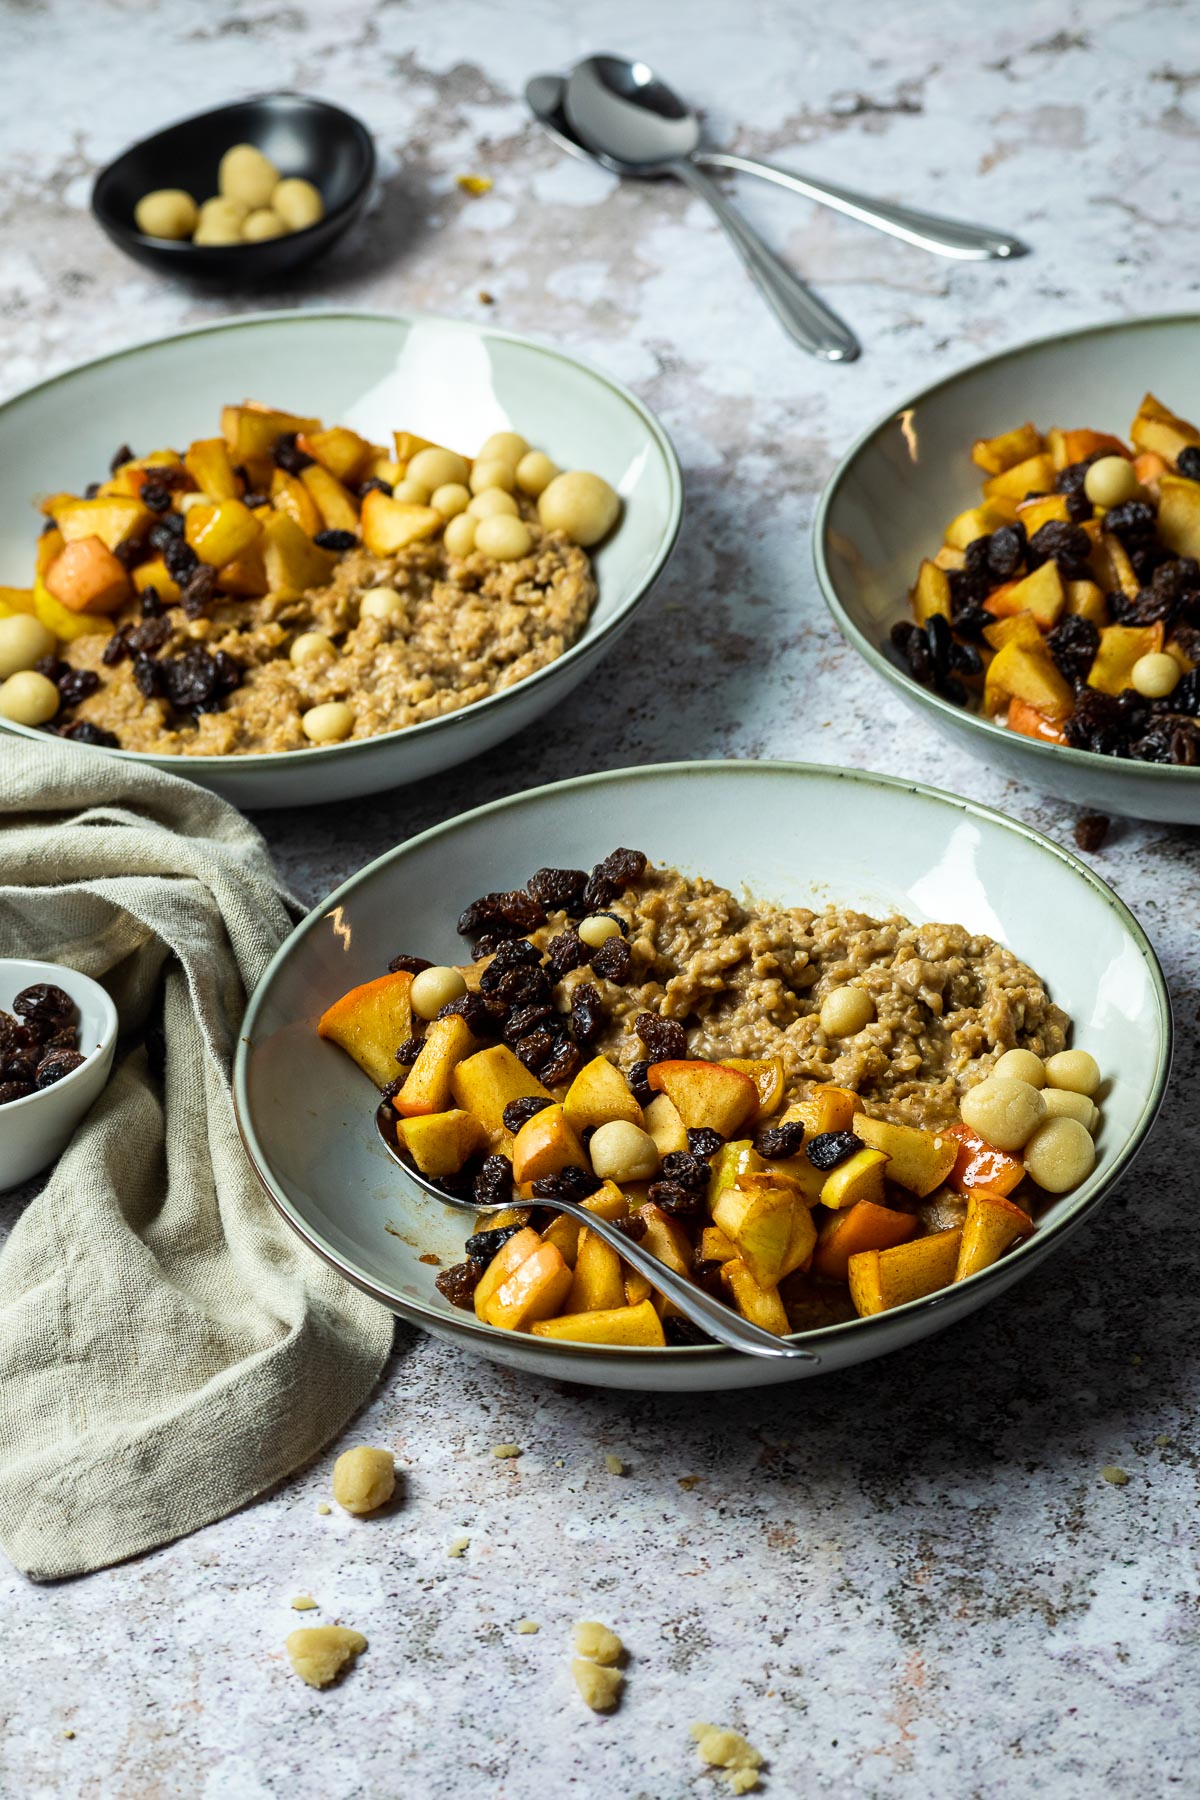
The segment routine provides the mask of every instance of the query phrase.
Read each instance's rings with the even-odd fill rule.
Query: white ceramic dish
[[[843,456],[822,497],[815,520],[813,543],[818,577],[837,626],[871,666],[953,743],[1013,778],[1094,810],[1176,823],[1200,824],[1200,770],[1147,764],[1034,741],[944,699],[916,683],[888,643],[892,624],[911,615],[906,598],[921,558],[937,549],[946,521],[978,501],[980,472],[970,460],[970,443],[1031,419],[1039,426],[1093,427],[1124,437],[1147,389],[1185,414],[1200,415],[1200,384],[1195,375],[1200,319],[1191,315],[1116,322],[1028,344],[987,359],[931,385],[871,427]]]
[[[235,1064],[235,1098],[244,1141],[266,1187],[289,1225],[346,1277],[410,1320],[478,1354],[544,1376],[617,1387],[699,1391],[783,1381],[864,1361],[945,1327],[1000,1293],[1053,1253],[1101,1200],[1134,1156],[1159,1107],[1170,1064],[1171,1020],[1166,988],[1152,948],[1121,900],[1076,859],[1035,832],[964,800],[882,776],[790,764],[696,763],[611,772],[543,788],[477,810],[414,838],[361,871],[314,911],[281,949],[251,1002]],[[587,866],[619,844],[785,903],[839,903],[965,923],[1008,944],[1043,974],[1110,1079],[1095,1171],[1084,1186],[1050,1206],[1033,1238],[999,1264],[955,1288],[884,1315],[802,1335],[819,1364],[772,1364],[713,1348],[623,1350],[561,1344],[495,1330],[442,1300],[424,1253],[459,1262],[470,1220],[419,1193],[390,1161],[374,1130],[375,1089],[347,1056],[314,1033],[317,1016],[339,993],[380,973],[400,950],[453,961],[463,953],[454,926],[460,908],[484,890],[518,886],[541,864]]]
[[[561,702],[624,632],[669,556],[682,516],[682,478],[670,441],[651,413],[625,387],[563,351],[473,324],[420,315],[304,311],[238,319],[133,347],[69,371],[0,405],[0,583],[29,586],[39,518],[32,503],[45,492],[82,488],[106,472],[115,447],[124,441],[143,451],[213,434],[221,404],[251,397],[352,427],[386,443],[400,427],[472,452],[495,429],[516,428],[565,467],[595,468],[617,488],[624,502],[619,525],[594,556],[600,595],[580,640],[558,660],[518,684],[453,714],[379,737],[340,745],[252,756],[188,757],[80,749],[80,754],[125,754],[202,783],[242,807],[305,805],[369,794],[422,779],[487,750]],[[37,741],[39,732],[0,720],[1,726]]]
[[[25,988],[40,981],[58,985],[74,999],[79,1013],[79,1048],[86,1060],[54,1085],[0,1106],[0,1191],[18,1186],[52,1163],[66,1146],[77,1125],[100,1093],[110,1073],[118,1031],[117,1011],[106,991],[87,975],[53,963],[18,959],[0,959],[0,1010],[11,1012],[13,999]]]

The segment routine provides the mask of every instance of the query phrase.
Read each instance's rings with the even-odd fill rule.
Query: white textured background
[[[897,397],[977,355],[1075,323],[1193,304],[1200,264],[1195,193],[1200,114],[1200,32],[1187,5],[889,0],[832,8],[786,0],[614,0],[601,15],[565,4],[143,0],[0,2],[0,388],[7,393],[79,359],[230,310],[282,304],[420,305],[558,339],[628,380],[662,415],[685,461],[689,507],[682,545],[656,598],[571,712],[436,784],[354,806],[261,819],[288,878],[311,901],[385,846],[480,799],[597,767],[727,753],[839,760],[955,786],[1071,842],[1071,811],[955,757],[839,643],[814,588],[807,537],[816,493],[847,441]],[[1195,1554],[1198,833],[1119,824],[1095,865],[1138,911],[1164,957],[1182,1037],[1173,1092],[1147,1155],[1099,1219],[1018,1290],[949,1335],[833,1382],[704,1404],[539,1387],[400,1330],[393,1367],[359,1435],[393,1444],[405,1469],[405,1504],[377,1522],[317,1515],[334,1452],[257,1507],[138,1564],[48,1591],[1,1570],[0,1792],[32,1800],[79,1796],[317,1797],[631,1795],[643,1800],[713,1792],[686,1735],[694,1716],[739,1724],[769,1757],[772,1795],[1073,1796],[1196,1791],[1199,1585]],[[105,243],[86,211],[92,175],[135,135],[234,95],[287,84],[346,103],[378,134],[379,205],[334,258],[287,291],[212,300],[150,278]],[[706,106],[714,137],[848,183],[1018,229],[1037,254],[1009,268],[944,264],[765,189],[741,186],[745,208],[858,329],[866,355],[853,369],[822,369],[786,345],[705,215],[680,190],[627,187],[565,159],[527,125],[519,94],[526,75],[600,47],[635,49]],[[354,1676],[323,1696],[299,1686],[281,1657],[301,1591],[371,1639]],[[626,1702],[611,1722],[587,1716],[568,1686],[566,1628],[580,1614],[611,1621],[633,1651]],[[490,174],[493,193],[472,201],[453,182],[467,170]],[[1180,369],[1180,405],[1197,409],[1196,371]],[[525,1447],[516,1463],[487,1454],[502,1439]],[[1129,1470],[1123,1489],[1099,1479],[1110,1462]],[[463,1560],[444,1554],[457,1531],[472,1537]]]

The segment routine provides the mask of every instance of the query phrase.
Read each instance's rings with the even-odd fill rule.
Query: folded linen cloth
[[[285,1228],[259,1184],[238,1137],[228,1074],[246,999],[290,928],[289,899],[275,880],[263,839],[233,807],[182,778],[51,740],[35,745],[8,737],[0,742],[0,954],[60,961],[103,982],[118,1006],[123,1034],[114,1075],[0,1254],[0,1542],[19,1569],[38,1579],[85,1573],[177,1538],[233,1510],[293,1471],[335,1435],[367,1398],[391,1347],[392,1316],[339,1278]],[[142,1041],[160,1008],[166,1062]]]

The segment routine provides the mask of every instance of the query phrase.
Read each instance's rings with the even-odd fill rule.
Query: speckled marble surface
[[[990,802],[1070,842],[1071,811],[947,753],[839,643],[814,588],[806,536],[817,491],[848,439],[900,394],[987,351],[1086,320],[1194,304],[1200,265],[1192,176],[1200,122],[1194,14],[1183,3],[881,0],[835,12],[776,0],[610,3],[601,21],[555,1],[328,4],[8,0],[0,9],[8,100],[0,115],[0,387],[7,393],[87,355],[243,306],[340,302],[426,306],[562,340],[628,380],[662,415],[684,459],[690,498],[681,548],[654,601],[571,713],[418,793],[261,821],[287,877],[309,901],[398,838],[482,799],[583,770],[686,755],[811,757],[920,776]],[[1044,1271],[952,1333],[836,1381],[701,1404],[534,1386],[402,1329],[381,1393],[350,1436],[394,1445],[405,1475],[402,1503],[371,1522],[319,1512],[335,1450],[254,1508],[135,1564],[48,1591],[0,1569],[6,1679],[0,1682],[0,1792],[17,1796],[365,1797],[623,1793],[651,1800],[718,1791],[687,1737],[693,1717],[739,1725],[769,1757],[768,1794],[1065,1796],[1195,1789],[1200,1586],[1195,1551],[1198,834],[1122,823],[1094,864],[1138,911],[1163,956],[1182,1034],[1173,1091],[1147,1154],[1108,1208]],[[292,290],[216,302],[149,278],[103,242],[85,210],[92,172],[127,142],[180,112],[278,83],[349,103],[379,135],[379,204],[343,252]],[[946,265],[765,189],[741,188],[746,209],[859,329],[867,354],[853,370],[825,370],[787,347],[709,222],[681,190],[628,187],[565,159],[527,125],[518,96],[526,74],[597,47],[597,37],[655,60],[708,109],[714,136],[854,184],[1019,229],[1037,254],[1007,269]],[[371,1646],[342,1687],[316,1695],[289,1674],[281,1649],[296,1593],[367,1634]],[[585,1714],[568,1682],[567,1627],[579,1615],[611,1622],[632,1652],[625,1704],[608,1722]],[[491,174],[493,192],[472,201],[453,184],[463,170]],[[488,1453],[501,1440],[523,1447],[515,1462]]]

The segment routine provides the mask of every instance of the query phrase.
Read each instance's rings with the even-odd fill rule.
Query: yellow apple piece
[[[945,539],[948,546],[964,552],[970,543],[983,536],[987,536],[1004,524],[1011,523],[1015,515],[1015,506],[1010,501],[1002,505],[990,504],[968,509],[951,520],[945,531]]]
[[[270,591],[299,593],[326,585],[330,579],[337,559],[333,553],[318,547],[293,519],[284,512],[279,512],[261,523],[262,547]]]
[[[512,1156],[514,1181],[520,1186],[561,1172],[568,1164],[587,1169],[587,1157],[580,1136],[566,1120],[561,1104],[552,1104],[533,1115],[520,1127],[514,1139]]]
[[[837,1212],[864,1200],[882,1204],[884,1199],[884,1172],[888,1164],[888,1156],[883,1150],[865,1146],[825,1175],[821,1191],[821,1204]]]
[[[932,616],[939,615],[949,620],[951,611],[949,579],[945,569],[929,559],[923,559],[919,566],[916,581],[910,595],[910,599],[917,622],[924,626]]]
[[[457,1105],[472,1113],[479,1119],[493,1144],[500,1142],[504,1136],[503,1111],[512,1100],[528,1097],[552,1098],[547,1090],[506,1045],[494,1045],[456,1061],[450,1076],[451,1090]],[[435,1020],[430,1031],[438,1024],[449,1022]]]
[[[367,465],[376,452],[376,447],[348,427],[339,426],[298,435],[297,447],[325,468],[340,484],[356,483],[364,479]]]
[[[277,440],[282,435],[316,432],[321,429],[321,420],[281,412],[251,401],[239,406],[228,405],[222,408],[221,419],[222,433],[234,464],[244,463],[249,459],[268,459]]]
[[[34,614],[60,641],[69,642],[86,635],[111,635],[115,629],[112,619],[100,613],[73,611],[52,595],[39,577],[33,587]]]
[[[1104,694],[1115,695],[1132,686],[1132,670],[1142,656],[1161,651],[1163,639],[1163,626],[1161,622],[1145,626],[1110,625],[1102,629],[1098,646],[1086,683]]]
[[[382,556],[392,555],[410,544],[433,536],[442,528],[444,521],[442,514],[430,506],[400,501],[373,489],[363,499],[361,510],[362,543],[372,554]]]
[[[622,1305],[612,1309],[569,1314],[562,1317],[535,1321],[531,1327],[532,1335],[547,1339],[629,1347],[664,1347],[665,1339],[660,1318],[647,1294],[639,1303]]]
[[[949,1229],[884,1250],[865,1250],[849,1258],[849,1282],[851,1297],[860,1316],[869,1316],[921,1298],[950,1284],[954,1279],[962,1233],[961,1229]]]
[[[1097,583],[1091,580],[1075,580],[1066,582],[1066,613],[1089,619],[1100,629],[1109,622],[1109,612],[1105,595]]]
[[[288,515],[309,538],[314,537],[322,527],[322,517],[315,500],[306,485],[296,476],[277,468],[272,475],[269,493],[273,508]]]
[[[240,497],[240,483],[235,471],[224,437],[192,441],[184,457],[185,466],[197,488],[211,503]]]
[[[1029,493],[1042,494],[1053,491],[1056,472],[1051,455],[1040,452],[986,480],[982,489],[985,500],[992,502],[1001,500],[1022,501]]]
[[[396,1134],[421,1173],[432,1178],[439,1178],[457,1172],[469,1158],[485,1146],[486,1138],[482,1127],[473,1116],[458,1108],[441,1113],[415,1116],[399,1121]]]
[[[357,535],[359,526],[359,506],[357,501],[337,478],[319,463],[313,463],[301,469],[300,480],[313,499],[321,516],[323,528],[347,531]]]
[[[761,1286],[773,1287],[781,1277],[791,1240],[793,1215],[797,1208],[797,1194],[794,1186],[787,1178],[764,1172],[743,1174],[731,1185],[722,1190],[712,1211],[713,1223],[733,1241],[742,1260]],[[805,1219],[810,1218],[807,1209],[803,1209]]]
[[[961,1239],[954,1276],[955,1282],[960,1281],[994,1264],[1017,1239],[1031,1234],[1034,1228],[1032,1219],[1017,1205],[1003,1196],[976,1189],[967,1200],[966,1217],[961,1229]]]
[[[782,1117],[782,1123],[798,1120],[805,1125],[806,1138],[852,1129],[853,1118],[863,1107],[858,1095],[851,1090],[830,1085],[814,1086],[804,1097],[789,1104]]]
[[[998,650],[1008,643],[1015,642],[1034,649],[1040,655],[1044,648],[1043,639],[1044,635],[1031,613],[1027,611],[1018,612],[997,617],[994,623],[983,627],[983,636],[992,649]]]
[[[915,1215],[896,1211],[869,1201],[860,1201],[847,1210],[832,1214],[822,1225],[812,1264],[813,1273],[828,1280],[847,1281],[850,1256],[864,1251],[887,1249],[911,1239],[917,1231],[919,1221]]]
[[[181,587],[170,574],[162,557],[158,556],[137,565],[130,574],[134,589],[139,595],[152,588],[164,605],[169,606],[177,603],[181,596]]]
[[[393,1099],[393,1106],[404,1118],[445,1112],[453,1103],[462,1109],[480,1116],[476,1108],[463,1100],[453,1078],[460,1063],[475,1051],[478,1040],[473,1036],[461,1015],[451,1015],[429,1022],[419,1053],[409,1070],[402,1087]]]
[[[924,1129],[871,1118],[864,1114],[855,1121],[854,1130],[862,1142],[884,1152],[890,1160],[887,1177],[921,1197],[943,1183],[954,1166],[959,1148],[958,1140],[947,1132]]]
[[[994,716],[1004,711],[1010,699],[1017,698],[1056,722],[1068,718],[1074,709],[1074,698],[1071,688],[1059,671],[1048,650],[1014,641],[1003,645],[989,664],[985,677],[984,710],[987,715]]]
[[[785,1077],[782,1059],[776,1056],[766,1058],[750,1059],[734,1058],[724,1059],[721,1066],[732,1069],[745,1075],[754,1083],[758,1096],[758,1117],[767,1117],[777,1110],[782,1100],[785,1084]]]
[[[644,1128],[652,1138],[661,1159],[672,1153],[688,1153],[687,1131],[674,1104],[664,1092],[656,1095],[644,1111]]]
[[[584,1228],[581,1222],[571,1215],[559,1214],[542,1233],[543,1241],[553,1242],[569,1265],[574,1266],[577,1257],[580,1234]],[[627,1198],[613,1182],[607,1180],[600,1189],[581,1203],[586,1210],[606,1219],[615,1220],[628,1217],[630,1210]]]
[[[1130,438],[1139,451],[1158,453],[1169,463],[1176,464],[1180,452],[1187,447],[1200,445],[1200,433],[1194,425],[1174,414],[1151,394],[1146,393],[1130,429]]]
[[[1041,629],[1048,630],[1055,624],[1065,608],[1066,600],[1065,588],[1056,563],[1051,560],[1043,563],[1022,579],[1006,583],[991,594],[984,602],[984,609],[995,617],[1009,616],[1029,612]]]
[[[551,1317],[560,1312],[572,1284],[572,1272],[558,1250],[552,1244],[540,1243],[531,1254],[523,1258],[485,1303],[482,1316],[486,1322],[500,1329],[519,1331],[528,1329],[534,1322]]]
[[[238,498],[220,501],[215,507],[192,507],[185,517],[185,538],[202,562],[217,568],[231,562],[259,540],[263,528],[259,520]]]
[[[268,590],[264,558],[259,543],[251,543],[238,556],[219,568],[217,580],[218,590],[223,593],[247,598],[264,596]]]
[[[111,551],[115,552],[122,544],[137,542],[152,525],[154,514],[134,497],[113,496],[74,500],[59,508],[54,516],[65,543],[71,543],[93,537],[98,538]]]
[[[697,1060],[669,1060],[650,1065],[646,1081],[652,1090],[668,1093],[687,1129],[712,1129],[725,1139],[734,1137],[739,1129],[757,1114],[759,1102],[758,1088],[747,1075],[721,1064]]]
[[[990,475],[997,475],[1038,455],[1044,447],[1041,435],[1030,421],[1021,426],[987,439],[976,440],[972,447],[971,456],[976,465]]]
[[[786,1336],[790,1330],[789,1321],[777,1288],[773,1285],[765,1286],[759,1283],[744,1262],[736,1258],[722,1264],[720,1279],[739,1314],[747,1320],[776,1335]]]
[[[621,1260],[616,1250],[586,1227],[580,1227],[572,1283],[561,1311],[566,1314],[611,1310],[625,1305],[624,1281]]]
[[[679,1274],[692,1277],[692,1249],[690,1237],[683,1223],[667,1214],[654,1202],[639,1207],[637,1216],[645,1222],[646,1230],[642,1242],[659,1260]]]
[[[722,1146],[711,1159],[707,1198],[709,1211],[712,1214],[723,1191],[731,1186],[743,1174],[765,1171],[767,1163],[756,1151],[750,1139],[734,1139]]]
[[[641,1126],[643,1122],[642,1109],[632,1094],[621,1070],[605,1056],[599,1054],[581,1069],[569,1086],[563,1102],[563,1111],[566,1120],[577,1133],[615,1121],[626,1121]]]
[[[386,974],[354,988],[333,1003],[318,1020],[318,1034],[339,1044],[359,1065],[378,1088],[388,1085],[400,1071],[394,1053],[412,1034],[413,1022],[410,993],[413,976],[407,972]]]
[[[34,589],[8,586],[0,586],[0,617],[8,617],[20,613],[34,614]]]
[[[699,1260],[721,1262],[728,1261],[737,1254],[736,1245],[718,1226],[705,1226],[702,1231],[698,1251]]]
[[[1032,536],[1043,524],[1054,522],[1070,523],[1071,519],[1066,496],[1062,494],[1052,494],[1017,503],[1017,522],[1023,524],[1028,535]]]
[[[1092,519],[1082,527],[1093,540],[1089,562],[1094,579],[1104,593],[1119,591],[1131,599],[1135,598],[1140,590],[1140,584],[1123,543],[1113,534],[1103,531],[1098,521]]]
[[[1158,535],[1177,556],[1200,557],[1200,484],[1188,479],[1164,474],[1161,479],[1157,524]]]

